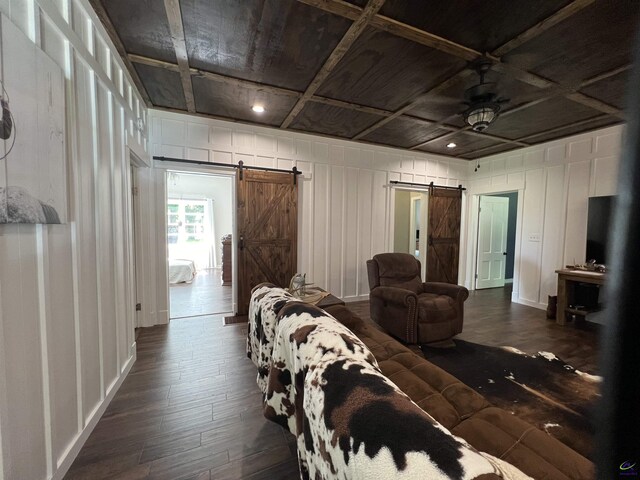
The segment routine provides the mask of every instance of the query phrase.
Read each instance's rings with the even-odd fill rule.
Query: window
[[[201,242],[205,240],[205,229],[204,227],[207,201],[199,200],[191,200],[169,199],[167,210],[167,228],[168,244],[174,244],[181,242],[188,242],[190,243]]]

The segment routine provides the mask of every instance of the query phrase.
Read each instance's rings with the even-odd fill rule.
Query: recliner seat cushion
[[[426,293],[418,295],[418,308],[419,318],[428,318],[430,323],[435,323],[454,320],[457,316],[454,300],[449,296]]]

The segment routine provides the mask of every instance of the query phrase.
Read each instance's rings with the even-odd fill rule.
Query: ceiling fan
[[[482,61],[471,67],[477,72],[480,77],[481,82],[467,89],[464,94],[464,103],[469,107],[463,113],[464,120],[475,132],[482,132],[488,128],[491,123],[495,121],[499,114],[502,104],[509,102],[509,98],[501,98],[496,92],[497,84],[494,82],[485,82],[485,75],[490,69],[491,63],[487,61]]]

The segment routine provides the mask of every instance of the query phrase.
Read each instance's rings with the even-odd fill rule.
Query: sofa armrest
[[[375,297],[389,303],[404,306],[408,306],[411,304],[415,305],[417,302],[417,295],[412,291],[400,288],[388,286],[379,286],[370,291],[370,297]]]
[[[440,282],[427,282],[423,283],[423,293],[431,293],[439,295],[446,295],[461,303],[467,299],[469,295],[468,289],[462,286]]]

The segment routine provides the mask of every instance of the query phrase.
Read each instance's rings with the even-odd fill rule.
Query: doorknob
[[[507,252],[503,252],[503,255],[506,256],[507,254]]]
[[[244,248],[244,236],[242,235],[241,234],[239,240],[238,244],[238,248],[241,250],[245,249]]]

